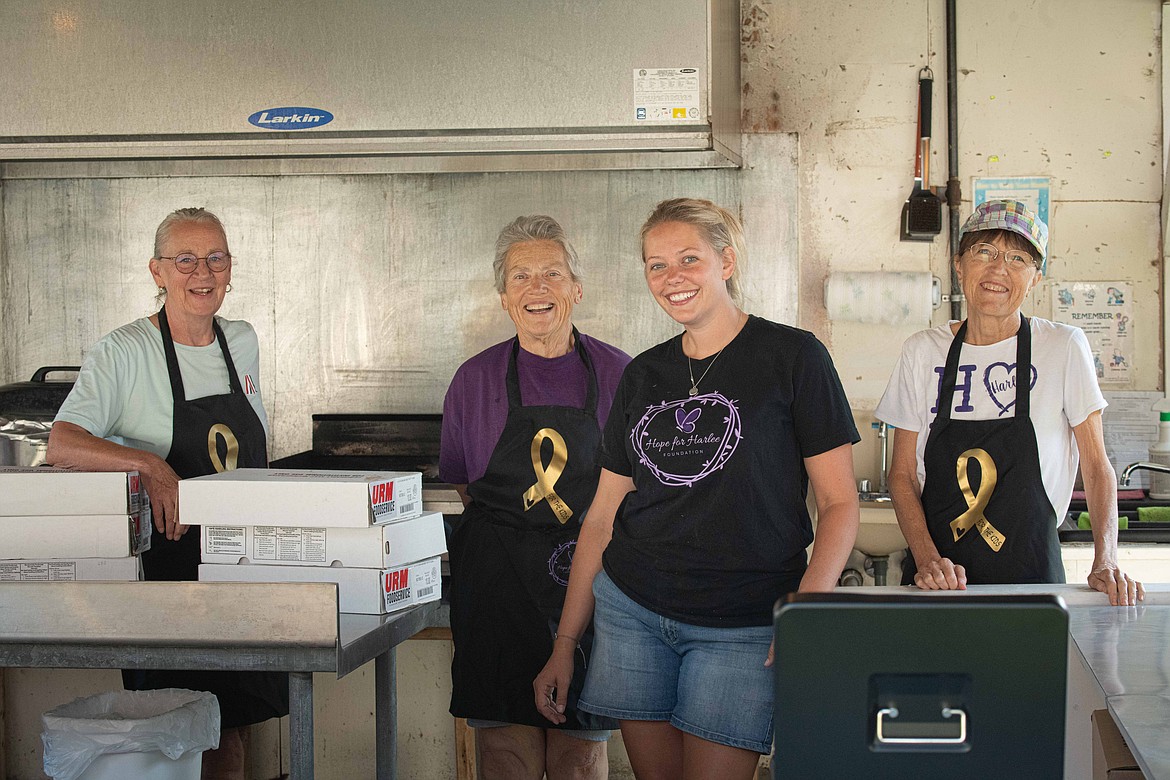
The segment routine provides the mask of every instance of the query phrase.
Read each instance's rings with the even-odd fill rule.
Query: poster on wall
[[[1119,384],[1128,383],[1132,377],[1134,311],[1132,297],[1132,284],[1128,282],[1056,282],[1051,286],[1053,320],[1079,327],[1085,332],[1091,348],[1098,378],[1101,383]]]
[[[1046,177],[992,177],[988,178],[973,178],[973,207],[988,200],[1010,199],[1022,202],[1032,210],[1049,228],[1049,256],[1051,256],[1052,238],[1052,226],[1050,215],[1051,180]]]
[[[1108,404],[1103,413],[1103,436],[1107,454],[1117,474],[1121,473],[1127,465],[1134,462],[1147,460],[1149,446],[1157,440],[1159,406],[1164,399],[1163,392],[1121,391],[1108,391],[1103,393]],[[1119,485],[1118,491],[1149,488],[1148,471],[1136,471],[1131,478],[1131,483],[1128,487]]]

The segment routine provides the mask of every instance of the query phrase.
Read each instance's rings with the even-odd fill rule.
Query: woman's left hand
[[[1112,606],[1131,606],[1136,605],[1138,601],[1144,600],[1144,589],[1142,583],[1125,574],[1114,562],[1095,564],[1087,579],[1089,586],[1095,590],[1107,594]]]

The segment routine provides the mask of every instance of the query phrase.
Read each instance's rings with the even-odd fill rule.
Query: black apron
[[[1030,419],[1031,341],[1030,322],[1021,315],[1016,358],[1016,398],[1013,418],[986,420],[951,420],[951,414],[960,354],[968,323],[964,321],[953,340],[947,358],[937,403],[937,413],[923,453],[926,476],[922,497],[927,526],[940,555],[964,566],[969,584],[1065,583],[1055,513],[1043,485],[1035,430]],[[912,556],[907,556],[903,571],[902,584],[912,584],[916,569]]]
[[[173,399],[172,443],[166,461],[182,480],[238,468],[267,468],[266,438],[263,426],[242,389],[221,327],[213,321],[214,333],[226,363],[230,386],[229,393],[186,401],[181,373],[164,306],[158,315]],[[127,690],[145,690],[174,687],[213,692],[219,700],[222,728],[235,728],[288,714],[288,682],[286,673],[189,670],[125,670],[122,677]],[[151,548],[141,556],[146,581],[197,581],[200,558],[200,528],[192,525],[177,541],[169,540],[152,525]]]
[[[585,409],[560,406],[523,406],[517,369],[518,341],[514,341],[507,371],[508,418],[483,477],[468,486],[470,502],[450,540],[450,620],[454,646],[451,712],[454,716],[547,728],[578,729],[614,729],[617,723],[578,710],[576,704],[585,675],[585,662],[592,643],[592,625],[584,634],[578,652],[563,725],[554,726],[535,707],[532,683],[551,655],[580,524],[594,496],[600,472],[594,458],[601,437],[597,419],[598,390],[595,371],[575,328],[576,350],[589,374]]]

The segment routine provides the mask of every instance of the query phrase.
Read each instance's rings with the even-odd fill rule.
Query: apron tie
[[[989,453],[982,449],[975,448],[964,451],[959,457],[956,464],[958,482],[968,509],[950,523],[955,542],[961,539],[972,526],[976,527],[988,546],[995,552],[999,552],[1005,541],[1005,537],[991,524],[984,514],[997,484],[997,471],[994,461]],[[972,491],[968,476],[968,466],[972,459],[976,460],[982,471],[977,495]]]

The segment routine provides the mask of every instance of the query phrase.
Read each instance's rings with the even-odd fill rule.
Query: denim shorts
[[[762,753],[770,752],[773,737],[773,670],[764,666],[772,636],[772,627],[716,628],[695,626],[662,617],[628,598],[602,570],[593,582],[595,639],[579,707],[586,711],[623,720],[667,721],[682,731],[716,743]]]
[[[606,742],[613,736],[611,730],[585,730],[557,729],[550,724],[549,730],[554,730],[567,736],[591,742]],[[478,729],[483,728],[496,728],[505,726],[518,725],[499,721],[475,719],[467,719],[468,726]]]

